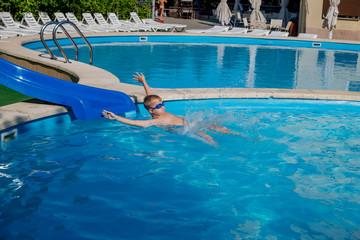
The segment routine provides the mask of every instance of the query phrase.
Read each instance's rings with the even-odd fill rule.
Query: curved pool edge
[[[93,66],[79,62],[74,62],[65,65],[63,57],[56,60],[49,59],[49,55],[28,49],[22,46],[22,44],[34,41],[39,41],[39,36],[28,36],[11,38],[0,41],[0,56],[21,66],[55,77],[70,81],[77,81],[81,84],[101,88],[123,92],[127,94],[132,98],[134,102],[141,103],[145,95],[142,87],[137,85],[119,83],[119,79],[109,72]],[[360,92],[316,90],[281,89],[237,88],[233,89],[227,88],[205,88],[173,89],[153,88],[154,92],[160,95],[165,100],[180,100],[203,99],[230,98],[265,98],[298,99],[331,100],[360,101]],[[13,127],[19,124],[69,111],[66,107],[46,103],[41,101],[36,103],[28,102],[22,102],[5,106],[0,108],[0,131],[4,131],[8,128]],[[195,34],[181,33],[88,33],[85,35],[90,37],[109,36],[147,36],[151,35],[155,36],[159,35],[164,36],[199,36]],[[320,41],[343,43],[359,44],[358,42],[350,41],[342,41],[319,39],[301,39],[301,41],[309,41],[313,42]],[[251,36],[226,36],[218,34],[202,34],[202,36],[241,37],[251,38]],[[285,38],[288,40],[300,40],[295,38]],[[270,38],[268,37],[255,37],[258,38]],[[273,38],[274,39],[286,39],[284,38]]]

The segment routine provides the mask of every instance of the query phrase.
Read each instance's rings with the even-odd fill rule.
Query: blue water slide
[[[135,105],[129,96],[121,92],[97,88],[70,82],[38,73],[22,67],[0,58],[0,84],[19,92],[29,96],[54,103],[72,107],[76,119],[87,120],[100,117],[103,109],[117,113],[124,113],[135,110]]]

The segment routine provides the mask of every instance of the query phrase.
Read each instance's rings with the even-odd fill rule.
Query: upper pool
[[[122,36],[120,37],[90,37],[89,40],[94,48],[94,65],[109,71],[118,77],[121,82],[134,84],[132,74],[136,71],[144,73],[149,80],[152,87],[164,88],[269,88],[359,91],[360,67],[360,45],[352,44],[310,41],[264,39],[248,38],[223,37],[155,36]],[[62,40],[61,44],[71,60],[75,58],[73,47],[69,40]],[[79,50],[79,61],[89,63],[89,55],[87,45],[82,45]],[[47,52],[40,42],[25,44],[26,48]],[[57,57],[62,55],[50,41],[49,44]],[[78,43],[82,44],[82,40],[77,39]]]

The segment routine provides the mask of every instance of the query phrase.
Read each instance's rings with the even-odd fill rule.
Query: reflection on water
[[[131,76],[136,71],[142,72],[146,75],[151,87],[177,88],[228,87],[306,89],[341,90],[347,90],[349,82],[358,82],[360,78],[359,53],[333,50],[326,50],[305,48],[275,47],[251,45],[239,45],[213,44],[209,45],[203,44],[166,44],[144,43],[126,43],[112,46],[98,45],[94,46],[94,65],[105,69],[117,75],[121,82],[134,83]],[[79,56],[84,59],[79,59],[84,62],[88,61],[88,51],[86,47],[81,47]],[[70,56],[74,54],[71,49],[67,49]]]

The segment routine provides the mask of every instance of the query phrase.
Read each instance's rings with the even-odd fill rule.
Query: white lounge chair
[[[34,35],[39,33],[40,32],[36,31],[30,29],[25,26],[21,25],[14,21],[10,13],[8,12],[0,12],[0,19],[4,25],[5,26],[0,26],[0,29],[6,31],[11,34],[12,33],[16,34],[20,36],[29,35]]]
[[[107,20],[112,24],[115,26],[120,27],[125,27],[130,29],[130,31],[152,31],[151,27],[139,27],[134,23],[126,21],[120,21],[116,15],[115,13],[108,13],[108,17]]]
[[[55,21],[62,22],[62,21],[66,21],[68,20],[62,12],[56,12],[55,15]],[[76,31],[73,26],[72,26],[68,24],[65,24],[61,26],[65,27],[66,30],[70,33],[76,32]]]
[[[220,34],[245,34],[249,31],[248,30],[247,28],[243,28],[233,27],[233,28],[229,30],[224,32],[220,32]]]
[[[254,29],[250,31],[244,34],[244,35],[259,36],[268,36],[270,34],[270,30],[256,29]]]
[[[280,29],[282,26],[283,20],[281,19],[271,19],[270,22],[269,26],[268,24],[268,29],[273,31],[276,30],[280,30]]]
[[[106,28],[112,28],[118,30],[116,31],[126,32],[130,32],[131,30],[131,29],[124,26],[118,26],[108,23],[105,19],[101,13],[94,13],[94,16],[99,25]]]
[[[172,28],[168,26],[161,26],[157,25],[149,24],[144,23],[139,17],[136,12],[131,12],[130,15],[130,22],[131,20],[133,21],[139,26],[147,26],[152,28],[154,32],[155,31],[161,30],[168,31],[172,29]]]
[[[5,30],[1,30],[0,28],[0,39],[4,39],[6,38],[19,36],[17,34],[11,31],[10,32]]]
[[[317,39],[317,34],[302,33],[301,32],[298,36],[298,38],[304,38]]]
[[[281,30],[285,30],[283,31],[271,31],[269,35],[269,36],[282,37],[288,37],[289,35],[289,31],[292,24],[292,23],[290,20],[285,28],[281,27],[277,29]]]
[[[26,24],[28,27],[30,29],[39,33],[42,27],[36,20],[31,12],[25,12],[24,11],[23,16],[21,23],[22,25]],[[52,29],[45,29],[45,34],[50,34],[52,33]]]
[[[275,31],[271,31],[269,35],[268,36],[283,37],[287,37],[289,36],[289,32]]]
[[[168,27],[172,29],[171,31],[175,31],[180,32],[184,31],[184,30],[187,26],[188,25],[180,24],[171,24],[165,23],[167,24],[163,23],[157,22],[152,19],[142,19],[143,22],[147,24],[153,25],[164,26]]]
[[[253,25],[248,24],[247,18],[243,18],[243,21],[244,27],[249,29],[247,33],[245,33],[245,35],[262,36],[266,36],[270,34],[270,30],[259,29],[255,29],[254,30]]]
[[[47,12],[39,12],[38,24],[39,23],[45,24],[47,23],[51,21],[52,21]]]
[[[141,31],[149,31],[153,32],[155,31],[152,27],[145,24],[136,24],[135,22],[131,22],[128,20],[119,20],[120,23],[125,26],[133,28],[137,28]]]
[[[94,19],[91,14],[92,13],[82,13],[83,19],[82,18],[82,23],[85,24],[85,23],[92,29],[101,30],[103,32],[114,32],[119,31],[114,27],[108,27],[102,26],[96,23]]]
[[[225,26],[214,26],[214,27],[207,29],[195,29],[185,30],[185,32],[190,33],[219,33],[228,31],[229,27]]]
[[[83,32],[103,32],[101,31],[103,30],[99,29],[92,28],[87,25],[81,23],[77,18],[74,13],[70,12],[68,12],[64,15],[66,15],[67,19],[73,23]]]

